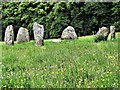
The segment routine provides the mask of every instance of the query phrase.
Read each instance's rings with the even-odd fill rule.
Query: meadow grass
[[[34,41],[29,42],[20,44],[16,44],[16,42],[14,46],[5,46],[4,43],[0,43],[2,47],[2,63],[0,63],[2,67],[2,76],[1,78],[2,82],[1,86],[3,87],[7,87],[28,88],[104,88],[109,87],[114,88],[118,88],[119,71],[118,58],[118,42],[120,39],[118,36],[120,33],[117,33],[117,39],[110,41],[108,38],[108,41],[102,41],[96,44],[93,40],[93,36],[80,37],[78,40],[72,40],[64,41],[57,43],[52,43],[50,39],[49,40],[45,40],[45,45],[41,47],[37,46],[38,47],[34,46]]]

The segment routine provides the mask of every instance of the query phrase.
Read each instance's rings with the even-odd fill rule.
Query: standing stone
[[[40,46],[44,45],[44,39],[43,41],[44,33],[44,26],[39,24],[36,22],[34,22],[33,27],[34,34],[35,44],[36,46]]]
[[[71,40],[77,39],[77,34],[76,36],[75,29],[71,26],[69,26],[63,30],[61,37],[61,39],[70,39],[68,40],[73,39]]]
[[[100,30],[96,33],[95,38],[95,42],[102,41],[102,40],[105,41],[107,40],[109,33],[109,29],[107,27],[103,27],[98,29]]]
[[[29,34],[27,29],[22,27],[20,27],[18,31],[17,38],[16,37],[17,43],[28,42],[29,42]]]
[[[110,38],[111,40],[115,39],[115,26],[110,26]]]
[[[5,37],[4,40],[6,45],[14,45],[14,36],[13,27],[14,26],[11,25],[7,26],[5,33]]]

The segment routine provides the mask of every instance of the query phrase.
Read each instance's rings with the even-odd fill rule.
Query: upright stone
[[[14,45],[14,36],[13,27],[14,26],[11,25],[7,26],[5,33],[5,35],[4,40],[6,45]]]
[[[34,34],[35,44],[36,46],[40,46],[44,45],[44,39],[43,41],[44,33],[44,26],[39,24],[36,22],[34,22],[33,27]]]
[[[115,26],[110,26],[110,38],[111,40],[115,39]]]
[[[96,33],[95,38],[95,42],[102,41],[102,40],[105,41],[107,40],[109,33],[109,29],[107,27],[103,27],[98,29],[100,30]]]
[[[17,43],[28,42],[29,42],[29,34],[27,29],[22,27],[20,27],[18,31],[17,38],[16,37]]]
[[[68,40],[73,39],[71,40],[77,39],[77,34],[76,36],[75,29],[71,26],[69,26],[63,30],[61,37],[61,39],[70,39]]]

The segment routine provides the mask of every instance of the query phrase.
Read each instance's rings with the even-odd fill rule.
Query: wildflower
[[[108,56],[108,59],[112,59],[115,60],[115,57],[113,56]]]
[[[89,84],[88,87],[89,88],[90,88]]]
[[[103,87],[103,85],[100,86]]]
[[[51,73],[54,74],[54,72]]]
[[[98,82],[98,80],[95,81]]]
[[[112,72],[108,73],[111,74],[112,74]]]
[[[92,55],[95,56],[95,54]]]

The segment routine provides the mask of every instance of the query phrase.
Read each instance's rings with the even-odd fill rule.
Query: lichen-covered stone
[[[16,37],[17,43],[29,42],[29,33],[27,29],[22,27],[20,27],[18,31],[17,38]]]
[[[10,25],[8,26],[7,27],[5,33],[4,42],[5,40],[5,45],[13,45],[14,43],[14,34],[13,27],[14,26]]]
[[[75,29],[71,26],[69,26],[63,30],[61,37],[61,39],[70,39],[68,40],[72,39],[71,40],[77,39],[77,34],[76,36]]]
[[[44,26],[39,24],[36,22],[34,22],[33,27],[34,34],[35,44],[36,46],[40,46],[44,45],[44,39],[43,41],[44,33]]]
[[[103,27],[98,29],[100,30],[96,33],[95,38],[95,42],[98,42],[104,40],[102,41],[106,41],[108,37],[109,33],[109,29],[107,27]]]

